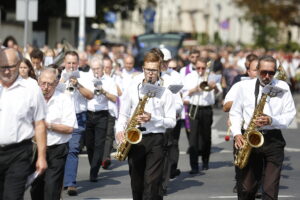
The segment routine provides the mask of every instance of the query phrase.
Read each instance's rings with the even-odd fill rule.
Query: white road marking
[[[230,196],[212,196],[208,198],[213,199],[232,199],[232,198],[236,199],[238,197],[236,195],[232,195]],[[282,198],[295,198],[295,196],[291,195],[280,195],[277,197]]]

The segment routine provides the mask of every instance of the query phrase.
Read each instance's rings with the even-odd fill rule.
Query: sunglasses
[[[201,70],[199,69],[205,70],[207,68],[205,67],[196,67],[197,70]]]
[[[275,71],[271,71],[263,70],[259,72],[261,73],[260,74],[263,76],[266,76],[268,74],[270,76],[274,76],[276,72]]]

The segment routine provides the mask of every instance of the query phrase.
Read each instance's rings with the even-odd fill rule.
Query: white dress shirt
[[[193,71],[185,77],[184,81],[183,96],[184,100],[189,101],[190,104],[202,106],[207,106],[214,105],[215,101],[215,99],[214,90],[208,91],[203,91],[197,92],[193,94],[190,96],[188,96],[189,90],[196,87],[198,85],[203,81],[204,81],[204,77],[200,76],[199,76],[198,72],[194,71]],[[215,83],[218,84],[220,83]]]
[[[2,87],[0,84],[0,145],[5,145],[22,142],[24,140],[32,138],[34,135],[34,129],[33,122],[39,121],[45,119],[46,113],[46,103],[42,94],[41,90],[36,83],[32,81],[23,79],[19,76],[13,84],[8,88]]]
[[[65,89],[65,93],[70,95],[72,100],[73,101],[75,106],[75,110],[76,114],[86,111],[87,111],[87,99],[77,90],[79,89],[74,89],[76,90],[72,93],[71,93],[66,90]],[[92,81],[87,77],[89,77],[88,72],[84,72],[80,71],[79,74],[80,74],[80,78],[77,79],[80,84],[84,87],[87,88],[91,88],[91,85],[93,85]],[[69,84],[69,80],[68,79],[65,83],[65,88],[67,88]],[[62,73],[62,78],[63,76],[63,74],[66,73],[65,69]]]
[[[272,98],[268,97],[264,108],[263,113],[271,117],[272,119],[272,124],[261,128],[265,130],[270,129],[280,129],[287,128],[292,121],[295,116],[296,111],[293,99],[288,85],[283,81],[278,80],[274,79],[271,84],[287,91],[281,96],[273,97]],[[244,129],[247,129],[255,108],[255,96],[254,94],[256,82],[257,78],[250,80],[241,81],[237,92],[237,96],[234,101],[230,111],[230,119],[232,124],[231,129],[233,136],[241,133],[242,123]],[[258,104],[261,97],[262,90],[262,86],[260,86],[257,102]]]
[[[140,125],[146,128],[146,131],[141,132],[144,134],[153,133],[164,133],[167,128],[173,128],[176,123],[176,115],[174,101],[172,97],[172,93],[167,88],[164,93],[160,99],[155,97],[149,99],[145,106],[145,112],[151,113],[151,117],[150,121]],[[129,119],[131,118],[134,111],[139,102],[139,98],[143,98],[140,89],[143,84],[136,82],[136,84],[132,84],[130,88],[127,89],[124,93],[123,101],[122,101],[118,120],[116,126],[116,132],[124,131]]]
[[[101,94],[99,95],[94,95],[94,98],[90,100],[88,100],[88,110],[94,112],[105,110],[109,110],[108,105],[109,100],[108,99],[105,95]],[[102,76],[100,79],[102,83],[102,88],[109,93],[114,95],[117,96],[117,88],[115,82],[108,76]],[[93,84],[91,88],[91,86],[87,89],[91,89],[89,90],[94,91],[95,88]],[[93,80],[93,77],[90,77],[91,80]]]
[[[78,128],[77,124],[76,115],[74,107],[74,104],[71,99],[70,96],[57,90],[56,90],[53,95],[49,100],[47,103],[47,111],[46,122],[53,124],[60,124],[75,128]],[[53,131],[47,130],[47,146],[49,146],[66,143],[71,139],[72,135],[70,134],[65,134]]]

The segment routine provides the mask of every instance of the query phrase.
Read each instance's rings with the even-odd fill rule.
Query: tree
[[[255,45],[261,47],[270,48],[272,43],[278,41],[278,31],[281,27],[285,27],[289,25],[293,25],[300,26],[300,18],[298,14],[300,11],[300,0],[233,0],[237,6],[241,7],[246,8],[245,18],[249,20],[253,24],[254,28]]]

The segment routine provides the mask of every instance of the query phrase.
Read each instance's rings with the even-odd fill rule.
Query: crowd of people
[[[129,46],[119,45],[102,45],[97,42],[91,46],[87,46],[86,51],[80,52],[67,48],[62,43],[53,48],[45,47],[41,49],[28,46],[24,54],[12,36],[3,42],[0,53],[0,199],[21,199],[24,194],[27,177],[34,172],[38,175],[31,185],[31,199],[59,199],[64,188],[69,196],[78,195],[76,179],[80,152],[86,147],[90,168],[88,176],[90,182],[97,182],[100,169],[106,169],[110,167],[112,156],[127,137],[126,128],[131,120],[136,120],[143,139],[137,144],[132,144],[128,154],[129,173],[131,180],[132,195],[134,200],[160,200],[167,192],[169,179],[177,178],[181,172],[178,167],[179,151],[178,145],[181,131],[184,126],[189,145],[190,175],[197,175],[202,170],[209,170],[212,139],[213,109],[223,106],[224,111],[230,113],[228,123],[234,138],[234,152],[242,148],[247,141],[241,133],[249,133],[249,124],[253,124],[262,132],[265,139],[263,146],[252,151],[248,165],[242,169],[236,168],[237,190],[239,199],[254,199],[258,188],[262,184],[262,199],[277,199],[279,182],[285,143],[280,130],[287,127],[294,118],[296,111],[291,92],[299,92],[300,70],[300,54],[274,51],[254,50],[236,50],[229,47],[220,48],[199,46],[179,49],[178,55],[174,55],[165,47],[153,48],[145,54],[142,66],[135,66],[135,49]],[[146,101],[142,102],[146,94],[142,92],[151,84],[158,91],[163,91],[161,95],[151,94]],[[264,93],[264,88],[270,88],[275,94],[263,103],[259,100]],[[280,65],[285,75],[285,81],[275,79]],[[256,107],[263,104],[265,108],[259,116],[252,117]],[[143,111],[135,115],[137,107]],[[199,156],[203,165],[199,166]]]

